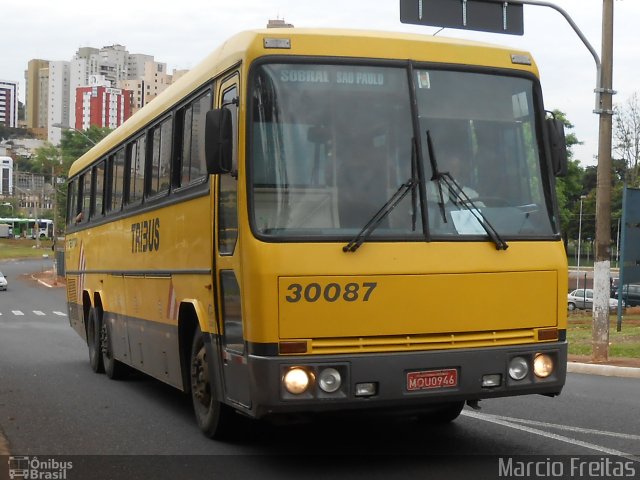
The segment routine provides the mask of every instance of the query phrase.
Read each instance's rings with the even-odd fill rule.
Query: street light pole
[[[577,270],[576,289],[580,288],[579,287],[580,272],[581,238],[581,231],[582,215],[583,201],[586,197],[585,195],[581,195],[580,198],[579,224],[578,244],[577,255],[578,255],[577,260]],[[586,289],[586,284],[585,287]]]
[[[51,127],[58,128],[64,130],[72,130],[78,133],[87,139],[91,144],[95,146],[96,144],[97,143],[93,140],[87,135],[83,131],[71,126],[65,125],[58,123],[54,123]]]

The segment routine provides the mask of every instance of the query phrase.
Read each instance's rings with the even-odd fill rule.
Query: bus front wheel
[[[234,429],[233,424],[235,414],[232,409],[217,399],[213,384],[213,377],[215,373],[210,371],[206,348],[201,330],[197,327],[193,339],[190,358],[190,388],[192,401],[198,426],[207,437],[217,439],[229,438]]]
[[[432,424],[445,424],[454,421],[460,414],[465,405],[465,401],[459,401],[457,402],[452,402],[437,406],[427,413],[420,416],[419,421]]]

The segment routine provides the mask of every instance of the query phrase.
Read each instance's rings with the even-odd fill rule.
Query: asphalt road
[[[595,476],[578,476],[579,470],[571,471],[570,461],[596,462],[604,470],[606,461],[632,469],[636,479],[640,477],[640,379],[569,374],[563,394],[557,398],[537,396],[482,401],[480,412],[465,408],[461,417],[449,426],[420,425],[412,419],[362,418],[325,418],[310,424],[279,426],[247,421],[241,427],[238,441],[223,443],[205,439],[196,427],[189,399],[174,389],[140,374],[123,381],[113,381],[90,370],[86,345],[68,325],[64,288],[47,289],[24,275],[51,265],[41,260],[0,264],[0,270],[9,276],[9,291],[0,293],[0,434],[7,438],[11,455],[73,462],[65,478],[319,478],[500,478],[506,459],[519,455],[544,463],[551,473],[564,461],[565,478],[608,478]],[[6,478],[5,462],[0,457],[0,479]]]

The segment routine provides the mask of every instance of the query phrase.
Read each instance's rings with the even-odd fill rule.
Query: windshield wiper
[[[449,172],[440,172],[438,168],[437,162],[434,151],[433,144],[429,130],[427,130],[427,144],[432,167],[433,174],[431,180],[437,182],[439,194],[439,203],[444,222],[447,222],[444,207],[444,201],[442,184],[446,185],[446,189],[455,197],[456,204],[461,205],[469,211],[482,227],[495,244],[497,250],[506,250],[509,246],[500,236],[496,230],[479,208],[464,191],[462,187]]]
[[[410,178],[398,188],[398,189],[386,203],[382,207],[365,225],[361,230],[348,244],[343,247],[343,252],[355,252],[389,214],[404,198],[409,192],[414,190],[418,183],[417,179]]]

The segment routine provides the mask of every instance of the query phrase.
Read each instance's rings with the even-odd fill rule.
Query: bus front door
[[[237,175],[226,174],[219,176],[217,199],[218,222],[217,237],[218,252],[216,270],[220,290],[222,327],[222,365],[225,393],[228,400],[246,407],[251,407],[246,345],[244,337],[241,303],[241,293],[236,274],[238,266],[237,243],[238,238],[237,197]],[[237,127],[238,109],[238,75],[234,74],[220,84],[219,105],[230,110],[232,114],[233,130],[233,170],[237,168],[238,131]]]

